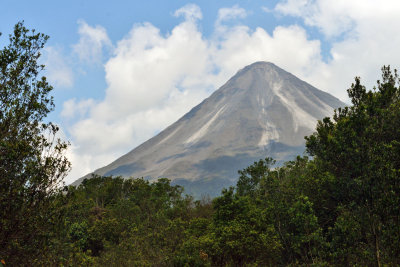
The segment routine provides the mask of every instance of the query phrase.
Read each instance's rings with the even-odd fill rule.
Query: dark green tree
[[[253,195],[259,188],[260,181],[269,175],[271,166],[275,164],[275,161],[271,158],[267,158],[264,160],[261,159],[248,167],[242,170],[237,171],[240,175],[236,186],[237,193],[242,196],[245,195]]]
[[[243,196],[234,193],[233,188],[223,190],[222,196],[215,198],[213,202],[214,210],[214,217],[210,237],[212,244],[204,250],[210,255],[213,262],[216,266],[244,266],[256,263],[262,266],[271,266],[276,265],[279,253],[281,248],[281,244],[273,225],[266,216],[263,216],[264,207],[252,199],[249,195]]]
[[[326,118],[318,123],[315,133],[307,138],[307,150],[314,158],[321,170],[331,173],[335,178],[333,190],[331,196],[335,201],[337,209],[333,210],[337,217],[332,233],[335,261],[347,265],[359,264],[366,265],[371,262],[375,262],[378,267],[383,264],[394,265],[400,264],[399,258],[400,236],[399,225],[400,213],[400,97],[399,78],[396,71],[392,72],[389,66],[382,68],[382,81],[378,81],[377,87],[372,91],[367,91],[358,78],[348,91],[353,106],[338,109],[332,119]]]
[[[49,207],[54,194],[58,192],[59,186],[71,166],[63,154],[68,145],[55,137],[59,127],[44,121],[47,115],[54,107],[53,99],[49,94],[53,88],[40,73],[45,67],[37,62],[49,36],[26,29],[21,21],[15,25],[13,33],[9,37],[9,45],[0,50],[0,249],[0,255],[9,265],[30,265],[40,253],[46,253],[46,237],[52,218],[52,213]]]

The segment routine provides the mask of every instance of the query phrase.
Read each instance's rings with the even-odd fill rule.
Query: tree
[[[399,78],[396,71],[392,72],[389,66],[382,68],[382,80],[373,91],[367,91],[357,77],[348,92],[353,106],[338,109],[334,115],[333,120],[326,118],[318,123],[315,134],[307,138],[307,150],[314,158],[320,168],[334,175],[335,181],[334,189],[331,196],[335,200],[337,207],[335,212],[338,218],[333,229],[333,239],[336,247],[342,250],[341,255],[345,255],[346,259],[340,259],[344,265],[351,265],[357,263],[364,265],[373,260],[378,267],[385,263],[392,266],[400,264],[398,259],[400,239],[399,228],[400,210],[400,97]],[[348,232],[352,228],[356,228],[359,234]],[[337,235],[342,232],[342,236]]]
[[[238,179],[237,186],[237,193],[240,195],[251,195],[255,193],[259,185],[262,178],[266,177],[270,171],[271,166],[275,164],[275,161],[271,158],[266,157],[265,160],[260,159],[258,162],[254,162],[254,164],[242,170],[237,171],[240,175]]]
[[[277,260],[282,245],[272,223],[267,217],[263,215],[265,208],[248,195],[242,196],[234,192],[234,188],[232,188],[222,190],[222,196],[215,198],[213,202],[214,214],[213,222],[211,228],[212,232],[209,236],[212,241],[212,246],[204,249],[211,257],[212,261],[215,266],[245,266],[257,263],[263,266],[272,266],[277,264]],[[255,163],[251,168],[257,168],[258,162]]]
[[[51,223],[52,215],[49,209],[52,197],[58,192],[60,184],[70,168],[70,164],[63,154],[68,145],[55,137],[59,127],[49,122],[44,122],[48,113],[54,109],[53,97],[49,95],[53,88],[40,73],[45,67],[37,62],[49,36],[26,29],[22,21],[15,25],[13,33],[9,37],[9,44],[0,51],[0,230],[0,257],[5,259],[7,264],[31,265],[34,258],[40,253],[45,253],[46,231]]]

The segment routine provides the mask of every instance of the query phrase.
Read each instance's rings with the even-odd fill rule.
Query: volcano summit
[[[219,194],[221,189],[235,183],[238,177],[237,171],[262,158],[271,157],[280,162],[290,160],[304,152],[304,136],[309,135],[314,131],[318,119],[333,115],[333,109],[346,105],[330,94],[319,90],[273,64],[265,62],[256,62],[240,70],[223,86],[177,121],[158,134],[108,165],[95,171],[94,174],[130,177],[143,177],[151,180],[166,176],[175,184],[183,185],[188,192],[195,195],[208,194],[212,196]],[[79,183],[82,178],[74,183]]]

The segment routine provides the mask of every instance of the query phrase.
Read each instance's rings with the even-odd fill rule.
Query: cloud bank
[[[209,38],[205,38],[199,25],[202,17],[201,9],[192,3],[177,10],[174,15],[182,18],[182,22],[177,25],[168,34],[162,34],[159,29],[150,23],[135,24],[127,35],[113,46],[110,42],[105,30],[99,26],[93,27],[81,22],[83,37],[75,47],[83,47],[88,43],[95,47],[94,54],[82,55],[81,60],[95,60],[101,57],[102,47],[106,46],[114,52],[105,64],[107,87],[104,99],[96,102],[92,99],[77,100],[73,99],[64,103],[63,116],[73,122],[68,131],[73,143],[69,153],[73,168],[67,182],[71,182],[76,179],[99,167],[104,166],[148,139],[178,119],[220,86],[243,67],[256,61],[270,61],[319,88],[346,100],[345,89],[349,87],[355,75],[373,78],[365,82],[373,84],[379,76],[379,68],[384,64],[400,62],[400,56],[397,50],[400,44],[400,38],[395,34],[400,21],[398,14],[399,5],[390,1],[392,8],[385,8],[375,1],[294,1],[290,0],[279,3],[271,12],[278,15],[298,17],[304,21],[304,25],[277,26],[271,33],[260,27],[252,29],[238,22],[250,14],[238,5],[219,10],[215,23],[215,33]],[[324,37],[331,42],[330,59],[324,60],[321,54],[321,40],[310,38],[307,31],[309,27],[317,29]]]

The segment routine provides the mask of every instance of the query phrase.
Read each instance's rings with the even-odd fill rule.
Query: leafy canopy
[[[21,21],[15,25],[13,33],[9,37],[9,45],[0,50],[0,230],[0,237],[1,257],[5,257],[9,263],[16,259],[23,264],[26,253],[39,253],[45,239],[49,216],[48,209],[52,195],[57,192],[59,186],[71,166],[64,155],[67,144],[56,138],[58,127],[51,123],[44,121],[48,113],[54,109],[54,103],[50,93],[53,88],[40,73],[45,67],[37,62],[49,36],[26,29]]]

